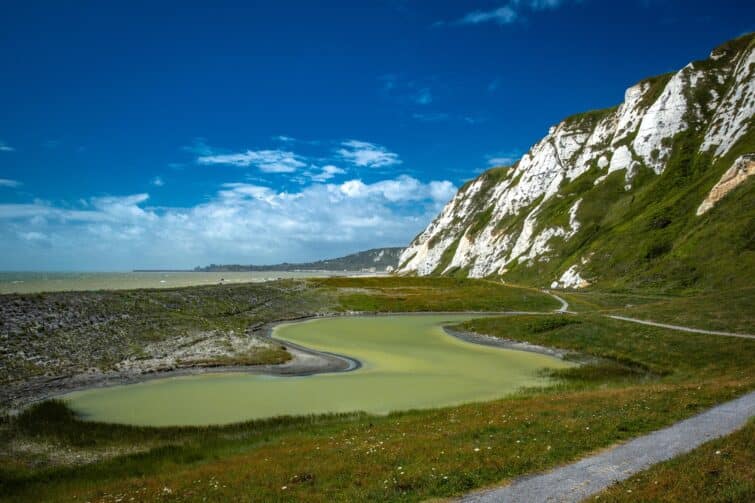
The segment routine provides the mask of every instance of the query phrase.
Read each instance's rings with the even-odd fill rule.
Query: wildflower
[[[481,450],[479,449],[481,448],[477,447],[475,449],[474,447],[474,452],[478,452]]]
[[[285,485],[281,487],[281,490],[286,490],[288,489],[287,486],[285,486]]]

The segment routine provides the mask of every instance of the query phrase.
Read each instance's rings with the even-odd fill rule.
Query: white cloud
[[[156,176],[149,182],[153,185],[157,187],[161,187],[165,185],[165,183],[163,179],[159,176]]]
[[[489,11],[474,11],[468,13],[458,21],[461,24],[477,24],[489,22],[494,22],[498,24],[509,24],[515,21],[518,16],[517,12],[510,6],[506,5]]]
[[[309,176],[313,181],[323,182],[331,179],[338,175],[347,173],[344,169],[343,169],[333,165],[326,165],[321,168],[319,172],[310,174]]]
[[[391,166],[403,163],[397,154],[389,151],[385,147],[367,142],[355,140],[350,140],[342,143],[342,148],[337,151],[338,155],[343,159],[359,167],[369,167],[373,168]]]
[[[0,141],[0,152],[11,152],[15,151],[15,149],[4,142],[2,141]]]
[[[20,187],[21,183],[15,180],[10,179],[6,179],[0,178],[0,187],[4,187],[13,188]]]
[[[321,258],[373,247],[405,244],[431,220],[456,190],[449,181],[422,182],[406,175],[370,183],[359,180],[349,180],[342,183],[315,183],[293,192],[277,191],[269,187],[247,183],[229,183],[222,185],[209,200],[191,207],[150,207],[148,194],[96,197],[74,205],[55,205],[42,201],[25,204],[0,204],[0,268],[10,269],[47,268],[90,268],[108,270],[141,267],[184,267],[212,263],[266,263]]]
[[[517,161],[521,158],[521,154],[516,151],[511,151],[487,156],[487,164],[492,167],[499,166],[507,166],[512,164]]]
[[[446,180],[447,181],[434,181],[430,182],[429,187],[430,196],[434,201],[445,204],[447,202],[457,193],[457,189],[451,182]]]
[[[362,198],[375,197],[396,203],[418,201],[429,199],[436,203],[446,203],[456,191],[456,187],[449,181],[435,181],[425,184],[414,178],[406,175],[401,175],[394,179],[384,180],[367,185],[360,180],[350,180],[338,186],[331,186],[331,190],[336,189],[349,198]]]
[[[221,154],[202,156],[197,159],[198,163],[207,165],[214,164],[231,165],[244,167],[253,166],[266,173],[291,173],[307,165],[302,157],[290,151],[276,150],[247,150],[246,152],[230,154]]]

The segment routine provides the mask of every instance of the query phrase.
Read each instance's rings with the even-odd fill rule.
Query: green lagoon
[[[526,386],[547,384],[547,379],[540,375],[541,370],[567,367],[572,364],[545,355],[483,346],[459,340],[443,332],[442,325],[472,319],[473,315],[446,315],[436,314],[330,318],[281,325],[275,329],[274,337],[319,350],[346,355],[358,359],[363,365],[355,371],[298,377],[276,377],[236,373],[214,374],[158,379],[136,384],[87,390],[69,394],[65,398],[71,408],[88,420],[155,426],[224,424],[283,415],[298,415],[360,411],[382,415],[391,411],[438,407],[500,398]]]

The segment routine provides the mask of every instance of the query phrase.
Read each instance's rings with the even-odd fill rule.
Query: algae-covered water
[[[545,355],[483,346],[461,341],[445,333],[441,324],[472,319],[472,315],[442,315],[438,314],[332,318],[282,325],[275,329],[275,337],[320,350],[352,356],[363,363],[356,371],[299,377],[276,377],[236,373],[203,375],[160,379],[137,384],[75,392],[66,397],[70,407],[87,419],[141,425],[196,425],[221,424],[277,416],[359,411],[380,414],[398,410],[429,408],[500,398],[525,386],[547,383],[538,373],[545,368],[563,368],[570,364]]]

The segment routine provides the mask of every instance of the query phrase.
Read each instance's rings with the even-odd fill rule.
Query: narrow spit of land
[[[667,460],[693,450],[707,441],[727,435],[743,427],[755,413],[755,391],[744,396],[717,406],[701,414],[595,455],[539,475],[523,478],[505,487],[473,493],[458,501],[466,503],[531,502],[578,502],[657,463]]]

